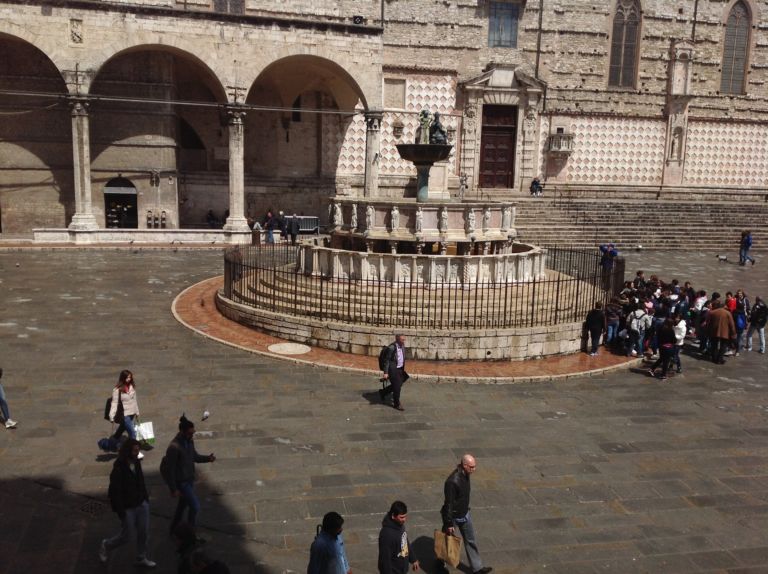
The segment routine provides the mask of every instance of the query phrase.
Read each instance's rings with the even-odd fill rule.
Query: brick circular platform
[[[285,341],[250,328],[225,318],[218,312],[215,302],[216,293],[223,286],[223,276],[206,279],[186,289],[175,298],[172,305],[172,312],[178,321],[198,334],[224,344],[277,359],[312,365],[323,368],[358,372],[365,375],[378,376],[377,357],[355,355],[313,347],[309,353],[298,356],[288,356],[270,352],[268,347]],[[595,358],[582,353],[535,360],[513,362],[505,361],[428,361],[412,360],[408,362],[408,370],[414,379],[430,382],[497,383],[510,383],[557,380],[578,376],[593,375],[638,364],[640,360],[604,352]]]

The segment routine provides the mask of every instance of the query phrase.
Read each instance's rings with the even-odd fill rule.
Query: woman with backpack
[[[643,346],[646,330],[651,326],[651,318],[646,311],[643,303],[638,303],[630,314],[626,317],[626,328],[629,336],[628,340],[629,344],[627,351],[627,356],[642,356],[643,352]]]
[[[136,433],[135,424],[139,413],[140,415],[133,373],[128,370],[121,371],[117,385],[113,389],[111,405],[109,413],[109,421],[119,425],[112,437],[115,441],[119,440],[124,431],[128,433],[129,438],[136,439]],[[139,460],[144,457],[143,453],[139,453]]]

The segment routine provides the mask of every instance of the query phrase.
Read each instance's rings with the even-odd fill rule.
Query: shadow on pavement
[[[119,533],[120,521],[111,510],[109,501],[103,493],[73,493],[64,489],[64,482],[56,476],[29,476],[0,481],[0,574],[48,574],[52,572],[76,574],[134,572],[135,548],[131,542],[112,551],[106,566],[98,560],[99,541]],[[235,524],[237,518],[217,497],[208,495],[202,482],[197,489],[203,500],[198,533],[209,541],[203,546],[206,554],[225,563],[232,573],[265,574],[269,572],[246,546],[247,542],[243,535],[243,527]],[[151,572],[164,573],[177,573],[177,560],[174,544],[168,533],[170,519],[177,501],[171,498],[158,473],[146,472],[145,477],[150,496],[150,514],[149,557],[159,565]]]

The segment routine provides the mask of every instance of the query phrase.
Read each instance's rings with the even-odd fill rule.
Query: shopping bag
[[[142,422],[136,426],[136,434],[137,440],[144,445],[155,446],[155,437],[153,427],[153,423],[150,421],[146,422]]]
[[[460,561],[461,538],[444,533],[440,530],[434,530],[434,550],[436,557],[452,567],[457,567]]]

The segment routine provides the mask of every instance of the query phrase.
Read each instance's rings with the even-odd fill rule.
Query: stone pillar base
[[[99,227],[93,214],[74,214],[70,223],[67,229],[74,231],[87,231],[98,230]]]
[[[227,219],[223,227],[223,231],[228,232],[239,232],[250,233],[251,231],[250,227],[248,226],[247,219],[244,217],[229,216]]]
[[[225,233],[225,242],[232,244],[251,244],[252,236],[252,231],[248,228],[246,223],[246,231],[238,230],[228,230],[225,225],[224,231]]]

